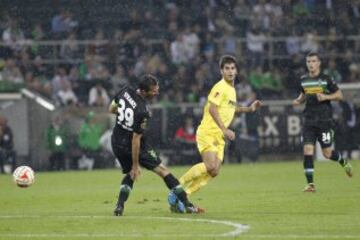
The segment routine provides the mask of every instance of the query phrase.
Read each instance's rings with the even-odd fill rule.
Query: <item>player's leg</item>
[[[315,192],[314,177],[314,159],[313,159],[315,147],[314,148],[316,141],[316,128],[315,128],[311,126],[304,126],[303,131],[302,140],[303,138],[303,158],[304,156],[303,163],[304,173],[306,178],[307,184],[304,189],[303,191],[306,192]]]
[[[147,147],[147,148],[140,152],[140,156],[139,161],[142,166],[147,169],[153,171],[157,174],[163,179],[169,190],[175,194],[176,198],[180,200],[183,205],[176,205],[176,207],[179,211],[183,212],[187,211],[188,212],[199,212],[203,209],[196,209],[193,204],[188,200],[187,195],[177,178],[175,178],[173,174],[171,174],[169,170],[162,164],[160,159],[155,151],[151,147]]]
[[[310,144],[305,144],[303,148],[304,158],[303,164],[305,176],[306,177],[307,185],[304,189],[304,192],[315,192],[314,177],[313,178],[314,172],[314,163],[313,159],[314,151],[314,145]]]
[[[124,207],[125,202],[127,201],[131,191],[132,190],[134,181],[131,179],[130,174],[126,174],[121,183],[120,188],[119,194],[118,196],[118,200],[114,211],[114,215],[119,216],[123,215]]]
[[[204,212],[204,210],[198,207],[196,207],[189,201],[186,193],[179,181],[163,164],[160,164],[152,170],[163,179],[165,183],[168,188],[175,196],[171,201],[169,201],[170,204],[173,209],[170,210],[178,212],[199,213]],[[180,200],[180,205],[177,200],[177,199]]]
[[[322,148],[322,152],[324,157],[333,161],[339,162],[339,163],[344,169],[347,176],[352,177],[353,173],[352,171],[352,167],[348,161],[342,157],[341,153],[332,148],[332,145],[334,141],[334,136],[333,132],[330,128],[328,129],[322,130],[321,134],[318,137],[318,141],[319,141]]]
[[[132,158],[129,152],[122,148],[118,146],[113,144],[112,146],[114,154],[122,168],[123,173],[126,174],[122,180],[120,187],[118,198],[115,209],[114,210],[114,215],[117,216],[122,216],[123,214],[125,202],[127,201],[130,194],[133,188],[133,184],[134,182],[131,178],[129,174],[131,170],[132,164]]]
[[[225,144],[221,136],[202,135],[198,134],[197,137],[197,145],[198,149],[201,154],[203,162],[195,165],[183,175],[180,179],[181,184],[183,185],[187,194],[191,194],[207,184],[212,178],[218,175],[221,164],[223,158],[224,146]]]
[[[198,177],[194,179],[189,184],[185,186],[185,190],[189,195],[197,191],[201,188],[208,184],[208,182],[219,174],[220,169],[222,161],[217,157],[217,153],[211,152],[204,152],[202,155],[203,162],[206,168],[206,171],[202,171],[204,172]]]

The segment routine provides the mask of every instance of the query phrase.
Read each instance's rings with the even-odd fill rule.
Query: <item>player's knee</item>
[[[159,166],[154,169],[154,172],[158,174],[160,177],[164,177],[168,175],[170,172],[167,167],[162,164],[159,165]]]
[[[330,151],[323,151],[323,156],[328,159],[330,159],[332,155],[332,152]]]
[[[207,169],[208,174],[213,177],[215,177],[219,174],[219,170],[215,164],[214,165],[210,165]]]
[[[215,177],[219,175],[219,170],[218,169],[214,169],[210,172],[208,172],[211,177]]]

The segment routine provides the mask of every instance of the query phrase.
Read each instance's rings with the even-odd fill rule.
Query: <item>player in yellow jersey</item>
[[[211,90],[206,104],[204,110],[203,118],[197,130],[196,135],[197,146],[202,158],[202,163],[199,163],[190,168],[180,179],[180,181],[186,192],[189,195],[195,192],[207,184],[210,180],[218,175],[224,156],[225,138],[231,140],[235,140],[235,133],[228,128],[233,120],[235,113],[248,112],[254,112],[261,106],[261,102],[257,99],[248,107],[237,106],[236,101],[236,92],[234,86],[234,81],[237,75],[237,63],[235,57],[228,55],[221,56],[220,63],[219,62],[222,79],[215,84]],[[176,199],[176,195],[170,192],[168,199],[172,211],[177,211],[181,212],[182,207],[180,202]]]

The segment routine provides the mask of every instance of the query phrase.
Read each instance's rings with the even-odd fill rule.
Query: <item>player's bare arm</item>
[[[305,102],[305,95],[304,93],[300,93],[298,97],[294,100],[293,101],[293,106],[297,106],[300,105]]]
[[[316,95],[319,102],[328,100],[335,101],[339,101],[343,99],[343,95],[341,90],[340,89],[335,92],[336,93],[329,94],[317,93]]]
[[[108,109],[109,112],[115,114],[117,113],[117,105],[114,100],[113,100],[109,106]]]
[[[239,113],[245,113],[254,112],[259,108],[262,106],[262,102],[258,100],[255,100],[249,107],[239,106],[236,107],[236,112]]]
[[[225,127],[224,123],[223,122],[220,117],[218,110],[218,107],[214,104],[210,102],[209,111],[210,115],[211,115],[215,122],[221,130],[223,132],[224,136],[230,140],[234,140],[235,138],[235,133],[231,130]]]
[[[130,175],[133,180],[135,180],[140,176],[141,172],[139,161],[140,147],[140,142],[142,135],[142,134],[133,133],[132,142],[132,170],[130,171]]]

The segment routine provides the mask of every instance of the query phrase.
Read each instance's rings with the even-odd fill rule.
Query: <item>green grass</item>
[[[112,217],[112,211],[115,204],[122,175],[119,170],[83,172],[42,173],[36,174],[36,183],[28,189],[17,188],[9,175],[0,175],[0,239],[159,239],[218,239],[220,234],[225,234],[233,231],[235,227],[215,222],[207,222],[202,219],[229,221],[233,223],[246,224],[250,227],[247,232],[232,238],[247,239],[360,239],[360,174],[358,161],[353,161],[355,176],[350,180],[338,165],[332,162],[316,163],[315,181],[318,193],[305,193],[301,191],[305,184],[301,162],[224,165],[219,176],[200,191],[192,196],[192,201],[208,211],[202,215],[193,215],[171,214],[168,210],[166,198],[168,192],[163,181],[151,172],[143,170],[140,180],[136,183],[125,210],[125,217]],[[185,172],[188,168],[172,167],[174,174],[178,176]],[[191,219],[185,222],[183,218]]]

